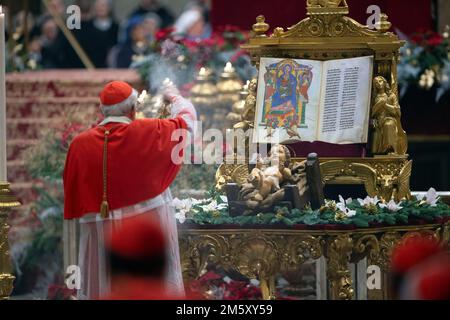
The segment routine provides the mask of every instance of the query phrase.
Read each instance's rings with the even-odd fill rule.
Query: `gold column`
[[[13,282],[15,278],[11,273],[11,266],[9,250],[8,237],[9,226],[6,221],[8,213],[11,209],[19,206],[20,204],[11,192],[9,188],[9,183],[5,182],[0,182],[0,300],[8,299],[13,289]]]

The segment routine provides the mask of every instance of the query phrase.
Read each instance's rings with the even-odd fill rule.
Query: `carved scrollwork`
[[[221,164],[216,172],[215,180],[216,182],[216,189],[219,191],[223,191],[224,186],[228,183],[232,182],[241,185],[246,182],[249,174],[248,164],[228,164],[224,163],[226,164]]]
[[[400,233],[398,232],[387,232],[382,235],[379,243],[380,245],[380,255],[379,255],[377,263],[383,270],[388,271],[390,266],[390,262],[392,250],[400,241],[402,237]]]
[[[352,286],[352,280],[350,271],[348,267],[349,259],[353,249],[353,240],[349,234],[343,234],[335,237],[330,240],[327,246],[327,275],[330,282],[332,298],[342,300],[352,300],[354,293]]]
[[[354,244],[352,262],[357,262],[363,258],[368,258],[370,262],[379,260],[380,251],[380,247],[378,239],[376,235],[371,234],[365,235],[357,238]]]
[[[376,159],[372,160],[364,160],[360,162],[352,160],[332,160],[323,162],[320,166],[324,183],[336,182],[340,181],[345,183],[364,184],[366,190],[369,196],[374,196],[376,195],[387,200],[393,198],[397,201],[410,198],[410,180],[412,165],[412,161],[407,161],[406,158],[397,158],[385,158],[381,160]]]
[[[269,238],[259,234],[260,235],[250,235],[234,242],[233,248],[235,253],[233,257],[234,264],[239,272],[250,278],[263,278],[274,274],[279,271],[277,268],[277,262],[282,251],[282,249],[277,246],[276,242]]]
[[[322,7],[327,8],[325,7],[334,8],[341,6],[347,7],[347,5],[346,0],[307,0],[307,7]]]
[[[380,36],[380,32],[376,30],[372,30],[367,27],[348,17],[338,14],[322,15],[314,15],[301,21],[295,25],[289,28],[285,31],[281,28],[271,36],[281,38],[295,37],[299,38],[304,37],[364,37],[371,36],[373,37]],[[393,36],[389,33],[386,33],[386,36]]]
[[[200,236],[191,236],[185,239],[180,239],[180,247],[182,255],[182,268],[184,276],[188,279],[194,279],[200,276],[205,271],[208,264],[218,264],[228,260],[227,258],[230,252],[228,249],[228,241],[223,236],[209,235],[202,235]]]
[[[284,246],[284,252],[283,256],[281,270],[286,271],[297,270],[299,265],[303,264],[305,262],[309,259],[316,259],[320,258],[323,254],[322,247],[322,242],[321,237],[309,236],[305,235],[303,236],[292,236],[286,239],[286,243]]]
[[[446,223],[441,227],[439,228],[440,238],[441,242],[445,244],[450,244],[450,221]]]
[[[12,291],[13,287],[14,276],[10,274],[11,270],[10,256],[9,252],[8,237],[9,226],[5,223],[6,219],[6,215],[0,211],[0,300],[7,299],[10,295]]]
[[[355,180],[359,180],[359,182],[365,185],[366,190],[369,195],[374,196],[377,194],[376,180],[377,176],[377,172],[368,164],[358,163],[354,163],[343,160],[333,160],[325,162],[320,165],[322,173],[323,181],[325,183],[338,178],[343,177],[351,178]]]

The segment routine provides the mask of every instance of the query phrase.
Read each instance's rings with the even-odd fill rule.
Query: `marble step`
[[[32,98],[26,96],[14,98],[7,97],[7,118],[16,118],[20,119],[31,118],[45,118],[60,117],[62,116],[67,117],[68,115],[82,111],[83,113],[88,112],[98,112],[99,100],[97,96],[80,98],[81,97],[68,97],[56,98],[40,97]]]
[[[140,75],[134,70],[128,69],[120,70],[102,69],[94,70],[64,70],[50,70],[7,74],[6,80],[7,97],[80,97],[97,97],[100,91],[107,82],[114,80],[120,80],[125,81],[138,88],[141,84]]]

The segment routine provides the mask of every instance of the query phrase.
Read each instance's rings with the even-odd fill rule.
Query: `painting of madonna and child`
[[[253,137],[253,143],[286,143],[302,141],[319,141],[336,144],[367,143],[373,66],[373,56],[356,58],[323,61],[271,58],[261,58],[257,95],[257,102],[255,116],[255,131]]]

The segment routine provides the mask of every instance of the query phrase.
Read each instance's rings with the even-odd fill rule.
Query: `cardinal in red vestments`
[[[432,239],[422,236],[418,236],[407,239],[392,250],[391,265],[391,282],[392,286],[391,291],[392,295],[395,299],[406,300],[450,300],[450,254],[446,245],[439,243],[436,239]]]
[[[136,216],[146,219],[156,219],[160,224],[167,241],[166,253],[168,261],[165,276],[165,283],[170,293],[179,294],[183,292],[176,224],[169,187],[175,178],[180,169],[187,130],[192,131],[196,115],[195,109],[189,101],[180,96],[175,87],[169,87],[164,91],[165,98],[171,102],[171,119],[135,119],[135,112],[138,94],[129,84],[117,80],[107,84],[100,94],[100,108],[105,118],[97,126],[77,136],[70,146],[66,161],[64,173],[64,218],[78,224],[79,229],[77,242],[78,252],[77,264],[80,269],[81,281],[77,296],[81,299],[97,299],[110,293],[111,283],[105,250],[105,240],[113,225],[117,227],[125,220]]]

